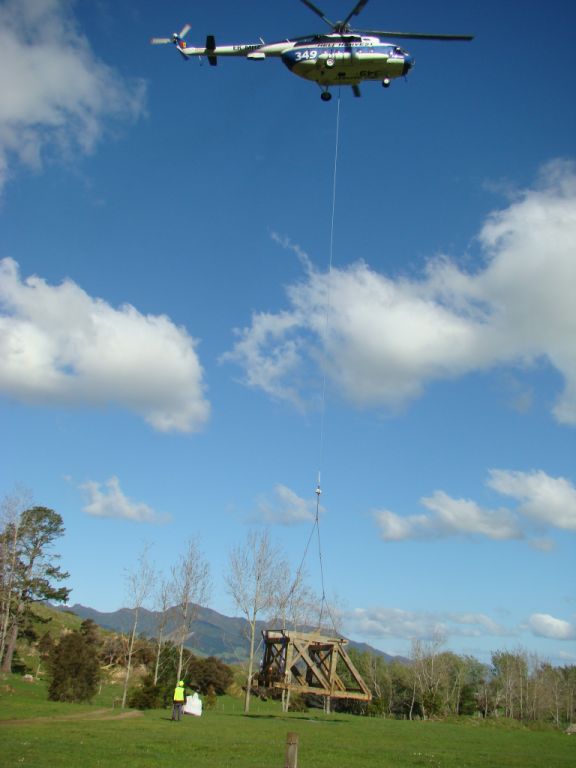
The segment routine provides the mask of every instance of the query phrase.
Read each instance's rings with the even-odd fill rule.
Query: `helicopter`
[[[265,43],[261,38],[259,43],[245,43],[221,46],[216,44],[214,35],[207,35],[204,47],[189,47],[184,39],[192,27],[188,23],[177,33],[168,38],[151,38],[151,44],[173,44],[184,59],[206,56],[210,65],[216,66],[219,56],[241,56],[253,61],[262,61],[269,57],[280,58],[287,68],[295,75],[317,83],[322,90],[321,99],[328,102],[331,98],[330,86],[350,86],[356,98],[361,95],[359,84],[364,81],[381,81],[385,88],[389,87],[393,79],[407,76],[415,63],[412,55],[398,45],[389,42],[384,38],[433,40],[440,41],[469,41],[473,39],[473,35],[415,33],[357,29],[350,27],[350,20],[362,11],[369,0],[359,0],[343,21],[332,22],[311,0],[300,1],[318,16],[330,27],[330,31],[291,38],[279,42]]]

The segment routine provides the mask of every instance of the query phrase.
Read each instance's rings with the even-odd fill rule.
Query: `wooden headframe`
[[[259,681],[260,685],[292,691],[298,693],[313,694],[335,698],[353,699],[363,701],[370,701],[372,697],[368,688],[343,647],[348,640],[323,636],[317,633],[302,633],[285,630],[264,630],[262,633],[265,646]]]

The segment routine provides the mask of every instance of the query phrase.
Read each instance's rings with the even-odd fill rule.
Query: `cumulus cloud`
[[[144,315],[130,305],[114,308],[102,300],[90,296],[71,280],[53,287],[37,276],[21,281],[16,261],[5,259],[0,261],[0,393],[26,403],[95,406],[113,404],[135,411],[157,430],[189,432],[199,430],[209,418],[210,407],[204,393],[203,371],[196,350],[196,343],[183,328],[176,327],[167,316]]]
[[[538,523],[563,529],[576,531],[576,487],[567,479],[562,477],[554,478],[541,471],[523,472],[514,472],[499,470],[491,470],[488,483],[492,488],[504,495],[509,496],[519,501],[518,512],[530,519]]]
[[[118,478],[113,476],[103,484],[92,481],[86,482],[79,487],[87,494],[88,501],[83,510],[86,514],[97,517],[124,519],[139,523],[153,523],[164,522],[169,518],[158,514],[145,503],[131,500],[122,492]]]
[[[315,517],[316,502],[299,497],[293,490],[282,484],[277,484],[274,489],[274,496],[272,500],[263,496],[258,501],[258,519],[263,522],[271,524],[290,525],[314,521]]]
[[[527,189],[505,208],[490,215],[482,227],[478,239],[484,255],[484,266],[473,274],[464,271],[448,258],[433,259],[419,279],[389,278],[360,261],[326,274],[314,270],[304,258],[305,278],[287,289],[289,307],[280,313],[255,313],[250,326],[237,330],[238,341],[224,359],[240,365],[245,383],[278,398],[299,403],[313,374],[324,373],[350,403],[366,407],[397,407],[422,394],[428,382],[451,378],[501,365],[522,369],[544,359],[560,373],[565,385],[553,408],[554,417],[561,423],[576,425],[576,303],[573,299],[573,287],[576,283],[576,168],[572,163],[558,161],[546,166],[533,189]]]
[[[109,67],[96,56],[74,20],[69,0],[6,0],[0,7],[0,191],[18,163],[38,170],[48,156],[91,152],[101,137],[108,119],[133,119],[142,113],[144,101],[144,86],[142,81],[129,81]]]
[[[558,640],[571,640],[576,639],[576,626],[564,620],[556,618],[548,614],[538,613],[533,613],[528,620],[528,626],[533,633],[538,636]]]
[[[421,503],[430,510],[430,514],[411,515],[403,517],[387,510],[376,511],[374,515],[380,530],[382,538],[388,541],[398,541],[406,539],[425,539],[445,537],[453,535],[481,535],[496,540],[522,538],[522,532],[511,512],[505,509],[485,510],[472,500],[450,498],[444,491],[437,491],[430,497],[421,499]]]
[[[461,636],[471,637],[490,636],[504,637],[512,635],[515,631],[500,624],[484,614],[478,613],[436,612],[417,612],[391,608],[358,608],[347,613],[345,619],[348,631],[366,638],[376,638],[431,639],[436,637]]]
[[[412,611],[395,608],[379,607],[359,608],[347,612],[344,617],[347,632],[359,636],[376,640],[397,638],[408,639],[429,640],[440,637],[515,637],[526,630],[537,636],[554,640],[572,640],[576,638],[576,626],[569,622],[544,613],[533,613],[523,626],[507,626],[482,613],[434,611]]]
[[[471,536],[481,536],[494,540],[505,540],[530,538],[533,529],[554,528],[565,530],[576,530],[576,487],[564,477],[553,478],[542,471],[518,472],[490,469],[487,484],[494,490],[520,502],[515,508],[500,507],[495,509],[485,509],[472,500],[453,498],[443,491],[437,491],[429,497],[422,498],[420,503],[430,511],[426,513],[402,516],[388,510],[374,510],[373,515],[384,541],[399,541],[411,539],[432,539],[458,535]],[[548,552],[552,546],[550,541],[536,537],[530,540],[533,546]]]

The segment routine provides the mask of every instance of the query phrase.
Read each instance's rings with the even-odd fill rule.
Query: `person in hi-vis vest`
[[[185,692],[185,688],[184,681],[180,680],[177,685],[174,691],[173,700],[173,708],[171,720],[175,720],[180,721],[182,716],[182,711],[186,696]]]

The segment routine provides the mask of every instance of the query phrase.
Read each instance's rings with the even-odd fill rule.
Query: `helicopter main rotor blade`
[[[332,28],[334,29],[336,25],[326,17],[323,11],[322,11],[309,0],[301,0],[301,2],[307,6],[311,10],[316,14]]]
[[[182,29],[178,34],[178,37],[182,39],[183,38],[187,35],[191,28],[191,24],[185,24],[185,25]]]
[[[151,44],[166,44],[171,43],[173,42],[171,38],[152,38],[150,41]]]
[[[474,39],[473,35],[432,34],[426,33],[413,33],[392,31],[372,30],[363,30],[355,29],[354,31],[363,34],[371,34],[393,38],[416,39],[421,39],[443,41],[470,41]]]
[[[357,16],[362,10],[369,0],[360,0],[353,9],[342,22],[342,27],[345,28],[353,16]]]

